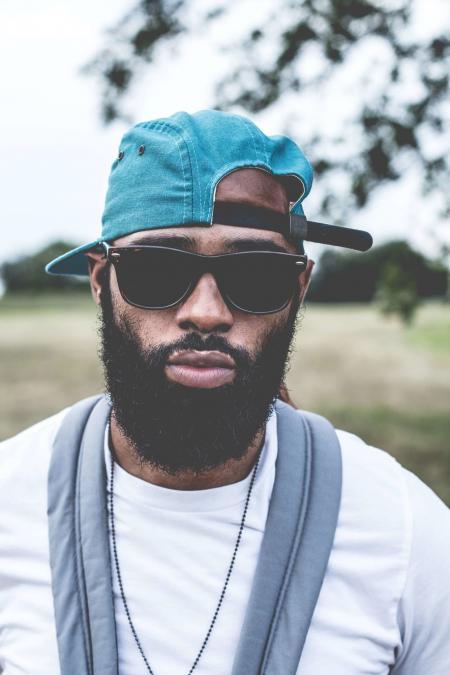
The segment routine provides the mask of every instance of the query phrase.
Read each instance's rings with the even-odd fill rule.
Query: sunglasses
[[[213,275],[223,299],[231,307],[244,312],[256,314],[268,314],[280,311],[286,307],[298,288],[298,276],[307,266],[307,256],[280,252],[264,251],[237,252],[219,255],[204,255],[167,247],[148,245],[118,247],[102,242],[107,260],[114,266],[121,295],[127,303],[142,309],[164,309],[172,307],[186,299],[196,286],[201,276],[208,272]]]

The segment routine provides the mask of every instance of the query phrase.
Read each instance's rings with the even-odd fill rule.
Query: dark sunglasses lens
[[[282,309],[292,297],[297,285],[297,279],[299,272],[291,260],[281,255],[256,252],[236,255],[231,263],[222,276],[223,292],[235,306],[245,311],[259,313],[270,313]]]
[[[192,274],[189,256],[180,252],[161,249],[144,249],[138,250],[122,251],[119,261],[116,268],[119,286],[122,294],[130,303],[146,308],[162,308],[171,306],[180,301],[189,289],[191,284]]]

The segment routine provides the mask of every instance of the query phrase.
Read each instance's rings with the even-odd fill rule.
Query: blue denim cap
[[[191,115],[185,112],[179,112],[169,117],[140,123],[131,128],[122,138],[118,156],[112,165],[102,222],[102,231],[99,237],[64,254],[47,264],[46,271],[51,274],[88,275],[88,265],[86,252],[94,248],[102,241],[111,241],[137,231],[194,225],[211,225],[216,188],[221,179],[232,171],[243,168],[259,168],[284,179],[292,205],[291,212],[303,216],[301,202],[311,189],[313,174],[310,163],[296,143],[286,136],[267,136],[246,117],[214,110],[204,110]]]

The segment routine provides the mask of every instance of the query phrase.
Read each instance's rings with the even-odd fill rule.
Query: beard
[[[211,333],[206,338],[194,330],[175,342],[143,349],[134,328],[137,324],[123,315],[119,326],[115,318],[108,273],[106,273],[101,295],[100,338],[106,390],[111,400],[114,418],[141,463],[149,464],[171,475],[186,471],[199,474],[219,466],[230,460],[242,458],[269,417],[285,374],[295,331],[299,301],[294,297],[287,319],[262,336],[254,354],[242,348],[232,347],[222,335]],[[233,382],[210,389],[188,387],[168,380],[164,369],[171,353],[183,350],[216,350],[232,356],[236,365]]]

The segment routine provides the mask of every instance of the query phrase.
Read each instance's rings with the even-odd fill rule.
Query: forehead
[[[218,184],[215,194],[216,200],[248,203],[286,213],[289,207],[289,202],[286,190],[280,179],[276,177],[264,170],[257,168],[243,168],[234,171],[224,176]]]

